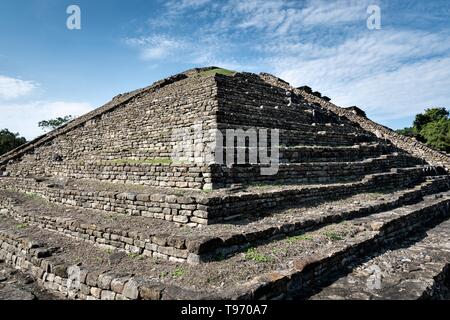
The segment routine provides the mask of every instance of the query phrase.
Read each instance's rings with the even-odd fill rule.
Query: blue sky
[[[400,128],[410,124],[415,114],[431,106],[450,107],[450,1],[361,0],[357,1],[227,0],[170,0],[166,1],[132,0],[124,1],[102,0],[1,0],[0,5],[0,128],[7,128],[30,139],[42,133],[36,123],[41,120],[69,114],[78,116],[101,105],[117,94],[146,86],[157,80],[192,67],[214,65],[241,71],[273,73],[297,86],[308,85],[332,98],[335,103],[342,106],[357,105],[365,109],[372,119],[393,128]],[[378,5],[381,10],[381,30],[368,30],[366,23],[368,5]],[[77,4],[81,9],[81,30],[68,30],[66,7]]]

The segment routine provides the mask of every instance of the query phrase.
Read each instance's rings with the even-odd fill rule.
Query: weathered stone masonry
[[[269,84],[297,93],[304,98],[310,103],[315,104],[341,117],[349,120],[375,135],[379,138],[387,140],[397,147],[406,151],[417,157],[424,159],[430,164],[450,168],[448,155],[444,153],[428,147],[415,139],[401,135],[386,127],[372,121],[363,115],[356,112],[351,108],[341,108],[322,98],[317,94],[312,93],[308,87],[303,87],[295,88],[291,86],[286,82],[279,78],[266,73],[261,73],[260,77]]]
[[[256,182],[260,183],[287,182],[293,180],[300,182],[337,182],[347,175],[345,169],[360,175],[385,171],[394,167],[407,167],[422,163],[408,155],[401,164],[400,157],[380,159],[380,166],[355,162],[343,169],[341,164],[327,165],[313,164],[324,155],[317,153],[311,158],[311,151],[301,146],[325,146],[329,148],[343,146],[359,146],[384,142],[355,123],[305,100],[303,96],[280,86],[273,86],[260,77],[252,74],[240,73],[233,76],[175,76],[164,82],[126,96],[108,108],[107,106],[66,126],[0,158],[1,170],[12,176],[24,177],[55,176],[96,179],[116,183],[144,184],[149,186],[203,189],[227,187],[234,183]],[[238,165],[230,167],[225,165],[194,161],[179,163],[170,158],[172,149],[177,143],[172,136],[173,130],[194,127],[201,118],[201,135],[194,138],[195,151],[189,160],[195,160],[209,152],[208,147],[215,145],[216,128],[225,134],[227,129],[280,129],[281,162],[313,162],[309,165],[282,165],[277,176],[266,177],[259,175],[259,165],[254,163],[253,168]],[[382,154],[405,151],[389,146]],[[357,149],[350,149],[349,154],[361,154]],[[292,160],[292,149],[297,153]],[[366,158],[373,158],[373,154],[368,153]],[[364,166],[372,167],[368,172]]]
[[[207,168],[193,164],[182,164],[160,165],[157,161],[169,161],[172,149],[176,141],[171,141],[173,129],[193,126],[200,118],[205,133],[196,143],[199,152],[204,152],[203,148],[213,136],[207,131],[214,128],[214,115],[218,105],[214,97],[216,88],[214,78],[205,79],[183,79],[149,93],[144,92],[133,98],[125,104],[108,112],[100,114],[69,131],[63,133],[22,155],[21,161],[9,164],[7,170],[14,176],[33,176],[37,175],[48,176],[57,175],[69,177],[92,177],[117,182],[125,182],[144,183],[155,186],[201,188],[211,183]],[[113,162],[122,159],[156,159],[154,164],[130,165],[120,165]],[[10,160],[10,154],[1,158]],[[59,160],[55,160],[55,155],[58,155]],[[97,164],[103,160],[105,164]]]
[[[342,109],[330,103],[330,99],[306,87],[294,88],[282,80],[267,74],[212,72],[214,67],[190,70],[158,82],[149,87],[118,96],[104,106],[89,113],[0,157],[0,260],[33,276],[42,286],[67,298],[112,300],[135,299],[280,299],[310,296],[310,288],[327,286],[326,282],[337,274],[356,268],[359,261],[405,238],[428,229],[430,224],[450,218],[449,174],[439,166],[449,167],[448,156],[395,133],[367,119],[362,111],[356,108]],[[250,159],[241,164],[214,162],[214,147],[220,145],[216,139],[235,129],[260,129],[279,133],[280,163],[276,175],[264,176],[259,170],[267,165]],[[195,147],[180,159],[172,158],[172,151],[180,142],[173,132],[188,132],[181,138]],[[254,146],[225,145],[220,151],[225,156],[229,150],[249,152]],[[70,278],[76,270],[76,279]]]
[[[113,273],[97,273],[84,269],[80,269],[80,275],[75,283],[69,279],[69,268],[74,268],[60,263],[52,258],[53,253],[51,249],[44,247],[40,244],[18,238],[11,234],[0,231],[0,257],[17,268],[33,275],[39,282],[44,287],[62,294],[72,299],[87,299],[118,300],[140,299],[149,300],[171,299],[175,296],[194,299],[259,299],[295,297],[302,288],[306,289],[316,283],[315,279],[319,278],[326,272],[337,270],[340,265],[346,265],[351,261],[365,252],[381,245],[386,242],[391,242],[402,235],[410,233],[419,225],[436,218],[448,217],[449,198],[434,203],[427,208],[420,205],[412,206],[406,210],[415,214],[404,214],[396,217],[386,216],[381,229],[374,231],[372,235],[361,242],[350,245],[343,250],[314,258],[306,263],[299,261],[293,270],[281,270],[259,275],[250,282],[244,285],[225,292],[198,292],[161,283],[156,280],[145,279],[131,275],[118,276]],[[411,226],[410,219],[415,219]]]
[[[192,226],[220,223],[224,221],[247,215],[264,212],[277,207],[289,207],[308,202],[337,198],[381,188],[408,186],[423,180],[424,174],[421,167],[407,170],[396,170],[392,172],[368,175],[361,180],[344,184],[340,184],[306,187],[294,187],[286,190],[263,192],[244,192],[237,194],[214,195],[202,194],[188,196],[172,194],[101,191],[95,192],[84,191],[75,189],[63,189],[47,186],[45,182],[38,182],[23,178],[5,178],[0,181],[0,189],[11,189],[40,195],[53,202],[84,208],[98,209],[103,211],[165,220],[180,224],[185,224]]]

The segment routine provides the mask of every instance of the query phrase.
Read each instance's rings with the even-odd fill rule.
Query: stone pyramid
[[[157,82],[148,87],[117,96],[105,105],[58,128],[0,157],[0,265],[15,268],[34,279],[37,285],[59,298],[80,299],[339,299],[443,298],[447,295],[450,225],[449,156],[373,122],[358,107],[340,108],[307,86],[296,88],[272,75],[233,72],[215,67],[190,70]]]

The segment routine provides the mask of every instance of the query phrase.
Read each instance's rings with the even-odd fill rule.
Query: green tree
[[[438,121],[441,119],[448,119],[449,113],[445,108],[431,108],[425,110],[425,113],[416,115],[413,125],[413,127],[419,134],[422,129],[425,126],[429,123]]]
[[[73,116],[69,115],[62,117],[58,117],[54,119],[47,120],[43,120],[38,123],[38,125],[41,129],[46,130],[53,130],[73,119]]]
[[[445,108],[428,108],[424,113],[418,114],[416,116],[412,127],[397,130],[398,133],[408,136],[411,136],[433,148],[450,153],[450,126],[449,111]]]
[[[4,129],[0,131],[0,155],[2,155],[16,148],[25,143],[26,143],[26,139],[22,137],[19,137],[19,134],[10,132],[8,129]]]
[[[440,120],[434,121],[428,123],[421,129],[420,134],[424,139],[426,144],[432,147],[446,152],[450,152],[450,119],[446,118],[441,118]]]

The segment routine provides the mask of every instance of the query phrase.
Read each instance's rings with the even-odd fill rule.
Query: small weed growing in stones
[[[184,275],[185,273],[184,269],[180,267],[178,267],[171,273],[172,277],[180,277]]]
[[[250,260],[257,262],[262,262],[262,263],[271,261],[269,260],[271,259],[267,256],[263,254],[258,252],[255,248],[249,248],[245,254],[245,259]]]
[[[289,244],[292,244],[299,241],[309,241],[313,240],[313,237],[309,235],[305,234],[301,235],[293,236],[286,239]]]
[[[141,256],[140,254],[136,253],[128,253],[128,257],[132,258],[133,259],[140,258]]]
[[[27,224],[25,223],[20,224],[16,225],[16,228],[19,229],[23,229],[27,227]]]
[[[199,73],[199,75],[205,77],[214,75],[219,74],[229,76],[233,75],[237,72],[234,71],[221,68],[214,68],[214,69],[203,71]]]
[[[336,241],[343,240],[343,239],[338,233],[334,232],[326,232],[324,235],[329,239],[333,241]]]
[[[288,249],[285,249],[275,248],[273,249],[272,250],[272,254],[276,255],[278,254],[282,254],[280,253],[286,254],[288,253]]]
[[[161,278],[162,278],[166,277],[169,273],[166,271],[164,271],[160,273],[159,276]]]
[[[40,196],[36,193],[32,192],[26,192],[25,194],[29,197],[33,199],[38,199],[39,197]]]

